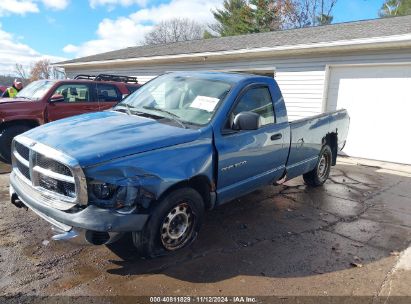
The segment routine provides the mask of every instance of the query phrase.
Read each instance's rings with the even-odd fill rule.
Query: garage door
[[[411,75],[411,65],[379,65],[381,66],[353,67],[331,67],[330,72],[327,105],[327,110],[333,110],[341,108],[347,109],[351,118],[350,130],[345,148],[343,152],[351,156],[408,164],[411,164]]]

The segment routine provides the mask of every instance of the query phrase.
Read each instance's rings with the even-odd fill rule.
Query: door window
[[[121,94],[114,85],[106,84],[97,84],[97,94],[99,101],[104,102],[117,102],[122,100],[122,96]]]
[[[258,87],[256,88],[251,88],[242,96],[232,112],[230,116],[230,122],[229,128],[231,128],[234,117],[238,114],[242,112],[253,112],[259,114],[260,118],[261,126],[264,126],[275,122],[274,110],[271,95],[269,91],[268,87]]]
[[[58,95],[63,95],[65,103],[66,102],[72,103],[81,102],[89,102],[90,100],[90,94],[88,85],[82,84],[64,84],[57,88],[53,95],[60,94]]]

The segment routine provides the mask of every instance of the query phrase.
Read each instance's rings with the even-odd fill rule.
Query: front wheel
[[[163,199],[159,201],[143,231],[139,232],[133,232],[133,242],[140,256],[150,258],[167,254],[178,250],[191,244],[196,238],[201,226],[204,215],[204,203],[200,194],[192,188],[183,188],[174,191],[169,194]]]
[[[324,145],[320,152],[318,161],[316,167],[311,171],[303,175],[304,180],[307,185],[315,187],[323,185],[327,179],[328,179],[332,163],[332,153],[331,149],[328,145]]]

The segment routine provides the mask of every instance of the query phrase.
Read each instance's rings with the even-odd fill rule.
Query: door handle
[[[278,140],[282,138],[282,134],[280,133],[276,133],[278,134],[275,134],[271,136],[271,140]]]

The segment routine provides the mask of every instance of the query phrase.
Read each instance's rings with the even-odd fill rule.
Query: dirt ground
[[[298,296],[363,296],[365,303],[411,303],[411,252],[408,248],[411,242],[411,174],[395,170],[353,164],[342,160],[332,171],[330,180],[321,188],[307,188],[300,177],[281,186],[269,186],[225,205],[207,214],[205,223],[197,241],[191,247],[171,256],[145,261],[136,256],[129,235],[111,246],[80,246],[69,243],[51,241],[50,225],[30,211],[18,209],[9,203],[7,166],[0,164],[0,297],[17,302],[30,296],[59,296],[63,299],[74,299],[69,296],[277,296],[284,300]],[[119,298],[105,298],[109,302],[118,302]]]

